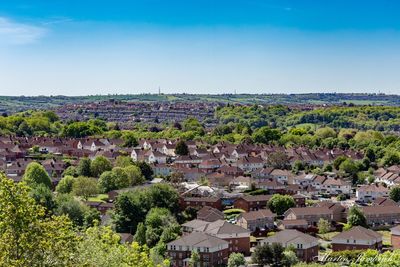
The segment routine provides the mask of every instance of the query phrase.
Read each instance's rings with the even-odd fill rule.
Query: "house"
[[[337,222],[345,222],[347,217],[347,215],[346,208],[339,203],[335,202],[336,203],[329,201],[322,201],[314,204],[315,207],[323,207],[327,208],[332,211],[332,221]]]
[[[373,184],[369,185],[364,185],[356,189],[356,196],[357,200],[364,202],[369,202],[375,200],[376,198],[383,197],[388,197],[389,192],[388,188],[380,184]]]
[[[192,251],[197,251],[200,257],[200,261],[198,266],[203,267],[208,267],[226,265],[228,260],[229,252],[229,243],[221,239],[202,232],[194,232],[168,243],[166,252],[167,256],[171,259],[171,265],[174,267],[189,266],[189,263]]]
[[[240,209],[241,209],[247,212],[267,208],[267,204],[268,200],[273,196],[269,195],[255,195],[253,196],[249,195],[245,195],[241,197],[240,197],[234,201],[234,207]]]
[[[281,244],[284,248],[294,246],[295,251],[298,258],[302,261],[309,262],[314,260],[318,257],[318,253],[319,249],[318,239],[314,237],[293,229],[288,229],[279,232],[272,236],[263,239],[260,243],[270,245],[276,243]]]
[[[398,203],[397,203],[393,200],[389,198],[381,197],[376,198],[374,201],[373,200],[371,204],[374,206],[399,206]]]
[[[250,177],[246,176],[239,176],[239,177],[232,178],[234,179],[229,183],[229,186],[233,191],[238,192],[242,192],[251,188],[252,184],[254,184],[254,180]]]
[[[399,224],[400,222],[400,207],[398,206],[365,206],[367,207],[362,207],[361,209],[365,216],[367,221],[367,224],[373,227],[375,226]]]
[[[373,249],[380,250],[382,247],[382,235],[372,230],[365,228],[361,226],[356,226],[348,230],[340,233],[333,237],[331,242],[333,251],[352,250],[356,250]]]
[[[187,233],[198,232],[206,233],[224,240],[229,242],[229,253],[236,252],[241,253],[245,255],[250,255],[250,231],[244,228],[237,225],[232,224],[224,220],[219,220],[212,222],[207,222],[199,220],[194,220],[186,223],[182,225],[183,231]]]
[[[293,176],[292,172],[287,170],[273,169],[274,170],[270,171],[269,176],[286,185],[289,183],[289,178],[290,180]],[[267,167],[266,169],[268,169]],[[267,170],[266,172],[268,172]]]
[[[333,214],[332,210],[331,210],[326,207],[302,207],[300,208],[291,208],[287,210],[284,214],[285,221],[286,220],[296,220],[303,219],[307,221],[310,226],[316,226],[318,222],[321,218],[326,220],[329,222],[331,222],[333,218]]]
[[[350,183],[347,182],[342,179],[334,178],[328,178],[323,181],[323,182],[320,189],[323,192],[333,195],[343,194],[348,195],[351,193],[351,187]]]
[[[188,207],[196,208],[200,208],[204,206],[209,206],[219,210],[222,210],[222,202],[220,198],[216,197],[180,197],[179,201],[180,207],[183,211],[184,210]]]
[[[264,165],[264,163],[262,159],[257,157],[245,157],[238,159],[235,165],[246,172],[250,172],[254,171],[258,169],[262,169]]]
[[[237,225],[238,225],[249,230],[253,232],[257,229],[267,229],[265,228],[272,229],[274,226],[274,220],[276,216],[276,214],[271,212],[269,209],[259,209],[261,210],[247,212],[242,214],[238,216],[237,221]]]
[[[394,250],[395,249],[400,249],[400,225],[399,225],[390,229],[391,231],[391,244]]]
[[[217,209],[213,208],[209,206],[203,206],[197,213],[197,219],[200,220],[204,221],[211,222],[219,220],[224,220],[224,216],[225,217],[223,212]]]
[[[275,179],[271,178],[261,181],[260,181],[256,184],[256,188],[265,190],[269,193],[267,194],[284,194],[285,192],[286,186]]]
[[[307,221],[303,219],[298,219],[300,220],[283,220],[279,222],[278,228],[283,230],[284,229],[293,229],[304,230],[308,228],[308,223]]]

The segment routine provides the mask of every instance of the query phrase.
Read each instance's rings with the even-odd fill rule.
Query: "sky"
[[[0,4],[0,95],[76,95],[157,93],[159,87],[162,93],[311,93],[315,92],[340,93],[379,93],[400,94],[400,0],[334,0],[142,0],[2,0]]]

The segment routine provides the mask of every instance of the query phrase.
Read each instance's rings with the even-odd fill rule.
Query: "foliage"
[[[106,158],[103,156],[98,156],[93,160],[91,161],[90,170],[92,176],[95,177],[99,177],[100,175],[106,171],[110,171],[112,169],[112,165],[110,161]]]
[[[29,163],[25,171],[25,173],[22,180],[27,184],[32,187],[34,187],[40,184],[42,184],[50,188],[51,186],[51,180],[48,174],[42,165],[36,162],[33,162]]]
[[[81,176],[91,177],[91,160],[88,158],[85,157],[80,159],[77,169],[77,174]]]
[[[239,253],[232,253],[229,255],[228,262],[228,267],[235,267],[246,266],[246,262],[243,254]]]
[[[186,141],[180,140],[176,145],[175,149],[175,153],[178,155],[188,155],[189,153],[189,149],[186,143],[184,142]]]
[[[351,227],[355,226],[359,226],[368,227],[367,224],[366,218],[364,214],[362,212],[357,206],[354,206],[350,208],[348,213],[347,222],[350,226]]]
[[[391,199],[396,202],[399,202],[400,200],[400,186],[394,186],[396,187],[392,187],[389,193],[389,195],[390,199]]]
[[[82,176],[79,176],[73,183],[72,188],[72,192],[74,195],[82,197],[85,201],[87,201],[89,197],[93,196],[97,194],[99,190],[98,191],[97,181],[93,178],[86,177]]]
[[[68,176],[64,176],[59,182],[56,187],[56,190],[58,193],[65,194],[71,193],[73,188],[73,184],[75,180],[75,178],[71,176],[67,175]]]
[[[174,215],[178,210],[178,201],[179,197],[177,191],[169,185],[163,184],[157,184],[144,189],[138,189],[120,194],[115,201],[115,213],[113,218],[117,231],[135,233],[138,223],[144,222],[148,210],[156,207],[168,209]]]
[[[269,200],[267,203],[268,208],[273,212],[279,215],[281,215],[285,212],[290,208],[295,206],[296,204],[292,196],[288,195],[286,195],[274,194]]]
[[[322,218],[320,218],[317,225],[318,229],[318,233],[321,234],[325,234],[329,232],[330,230],[330,226],[331,226],[329,222],[329,221],[326,220]]]

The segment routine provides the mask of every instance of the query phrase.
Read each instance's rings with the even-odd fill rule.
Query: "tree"
[[[175,149],[175,153],[178,155],[188,155],[189,153],[189,149],[186,143],[184,142],[186,141],[180,140],[176,145]]]
[[[147,180],[151,180],[151,179],[153,175],[153,171],[150,165],[147,163],[143,161],[139,161],[134,163],[134,165],[138,166],[140,168],[141,172],[146,179]]]
[[[117,178],[115,173],[111,171],[105,171],[100,177],[98,181],[98,185],[101,191],[105,193],[118,189],[116,185],[116,182]]]
[[[192,250],[191,252],[191,256],[189,262],[189,266],[192,267],[197,267],[200,262],[200,256],[198,252],[196,251],[198,250]]]
[[[50,188],[52,184],[50,178],[48,174],[42,165],[36,162],[33,162],[29,163],[25,171],[25,173],[22,180],[28,185],[32,187],[34,187],[37,185],[42,184]]]
[[[298,259],[295,251],[286,249],[283,253],[282,265],[288,267],[293,266],[299,262],[299,259]]]
[[[89,197],[93,196],[97,194],[99,190],[98,189],[97,182],[95,179],[82,176],[79,176],[74,182],[72,187],[72,191],[74,195],[82,197],[85,201],[87,201]]]
[[[63,177],[68,176],[77,177],[78,175],[78,171],[76,167],[74,166],[70,166],[66,168],[62,174]]]
[[[348,159],[346,156],[338,156],[334,161],[333,165],[336,170],[339,170],[339,168],[342,163],[343,162]]]
[[[85,157],[83,158],[81,158],[77,168],[77,171],[78,175],[82,176],[91,177],[91,160],[89,158]]]
[[[265,244],[257,246],[255,249],[254,253],[252,255],[252,262],[261,265],[280,266],[282,262],[284,256],[283,251],[284,253],[284,249],[281,244],[277,243],[273,243],[272,245]]]
[[[124,132],[122,136],[123,142],[124,140],[123,146],[126,147],[137,147],[139,143],[134,133],[132,132]]]
[[[46,219],[44,208],[36,204],[34,200],[29,197],[29,188],[23,183],[17,184],[0,173],[0,197],[1,201],[0,210],[0,254],[1,264],[5,266],[70,266],[74,265],[74,259],[73,254],[78,241],[77,235],[73,230],[71,222],[65,217],[52,216]]]
[[[398,202],[400,201],[400,186],[396,186],[392,188],[389,193],[389,196],[393,201]]]
[[[319,234],[324,234],[329,232],[330,230],[330,225],[329,221],[326,220],[322,218],[320,218],[317,225]]]
[[[279,152],[274,152],[269,154],[267,160],[268,165],[269,165],[275,168],[282,169],[286,168],[289,162],[289,159],[286,153],[278,151]]]
[[[169,185],[165,184],[157,184],[144,189],[138,189],[122,193],[116,198],[115,203],[114,215],[113,220],[116,226],[117,231],[122,232],[128,232],[135,233],[138,223],[144,222],[148,210],[155,207],[166,208],[173,214],[175,214],[179,211],[178,204],[179,195],[175,189]]]
[[[279,214],[277,215],[282,215],[284,212],[290,208],[295,206],[296,204],[292,196],[286,195],[274,194],[269,200],[267,203],[268,208],[273,212]]]
[[[139,185],[144,183],[145,182],[145,178],[142,174],[140,168],[136,166],[131,165],[129,166],[124,168],[124,170],[128,177],[131,182],[131,185]]]
[[[253,134],[253,136],[252,136],[255,143],[260,143],[267,144],[273,141],[279,140],[282,134],[279,130],[275,129],[272,129],[266,126],[265,126],[256,130]]]
[[[323,127],[325,128],[320,128],[316,130],[315,135],[321,138],[322,139],[330,138],[334,138],[336,137],[336,133],[335,130],[329,127]]]
[[[389,150],[382,159],[383,165],[388,166],[396,165],[400,164],[400,153],[396,151]]]
[[[124,168],[131,166],[133,163],[132,158],[127,156],[118,156],[115,161],[114,164],[115,167],[119,167]]]
[[[71,176],[64,176],[59,182],[56,187],[56,192],[63,194],[67,194],[72,192],[73,184],[75,180],[75,178]]]
[[[110,161],[106,158],[103,156],[98,156],[92,161],[90,167],[91,175],[94,177],[98,177],[103,173],[106,171],[110,171],[112,169],[112,165]]]
[[[362,212],[357,206],[354,206],[350,208],[347,219],[347,223],[348,223],[350,227],[357,226],[369,227],[367,225],[366,217]]]
[[[246,266],[246,262],[243,254],[239,253],[232,253],[229,255],[228,262],[228,267],[235,267]]]
[[[146,228],[143,222],[142,222],[138,224],[136,232],[134,236],[134,240],[140,244],[141,245],[147,244],[146,243]]]
[[[163,234],[164,230],[168,229],[172,225],[177,224],[175,217],[171,214],[169,210],[165,208],[152,208],[147,214],[145,219],[146,235],[146,244],[150,247],[155,246],[160,240],[162,234]],[[180,233],[180,226],[176,230]],[[174,227],[169,230],[175,229]],[[171,234],[173,233],[168,233]],[[171,240],[166,240],[169,241]]]
[[[51,191],[48,187],[42,184],[38,184],[40,185],[37,185],[30,191],[29,196],[33,198],[35,200],[36,204],[43,206],[46,210],[46,212],[51,212],[55,207],[55,203],[52,192]]]

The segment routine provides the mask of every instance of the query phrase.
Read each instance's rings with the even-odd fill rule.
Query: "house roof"
[[[376,239],[380,240],[382,239],[382,235],[372,230],[365,228],[361,226],[357,226],[353,227],[349,230],[342,232],[338,234],[332,238],[332,242],[334,242],[342,239],[363,240],[376,240]]]
[[[274,243],[288,244],[293,243],[300,243],[305,244],[318,242],[318,239],[314,237],[293,229],[288,229],[281,231],[272,236],[263,239],[263,242]]]
[[[192,246],[197,247],[206,247],[210,248],[220,246],[226,245],[230,244],[228,242],[216,237],[210,235],[205,233],[197,232],[193,232],[178,239],[168,243],[168,245],[182,246],[187,247],[187,246],[192,247]]]
[[[240,217],[243,217],[246,221],[250,221],[265,218],[273,218],[277,215],[268,209],[259,209],[261,210],[247,212],[240,215]]]

